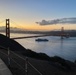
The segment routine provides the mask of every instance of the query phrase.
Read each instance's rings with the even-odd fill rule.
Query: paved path
[[[2,60],[1,58],[0,61],[0,75],[12,75],[12,74],[8,68]]]

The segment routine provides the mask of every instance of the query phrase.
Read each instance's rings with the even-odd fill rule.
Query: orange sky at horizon
[[[65,30],[76,30],[76,24],[60,24],[46,25],[41,25],[37,24],[33,21],[34,22],[30,21],[26,21],[28,20],[21,22],[23,21],[18,19],[17,18],[16,23],[12,23],[11,19],[10,22],[10,27],[14,27],[23,29],[24,30],[31,30],[35,31],[33,30],[38,31],[46,31],[57,30],[61,30],[61,27],[64,27]],[[5,24],[5,20],[3,24],[0,24],[0,26],[5,26],[6,22]]]
[[[64,27],[65,30],[76,30],[76,25],[69,25],[65,24],[67,25],[62,24],[64,25],[59,24],[55,25],[42,25],[42,26],[37,24],[31,25],[32,24],[27,25],[24,24],[24,25],[19,26],[21,27],[17,27],[25,30],[33,30],[42,31],[46,31],[57,30],[61,30],[61,27]]]
[[[76,4],[76,1],[62,0],[64,1],[57,0],[59,1],[53,0],[36,0],[38,1],[34,0],[32,1],[30,0],[0,0],[0,23],[3,19],[4,21],[3,25],[1,22],[0,25],[1,26],[5,26],[6,22],[5,24],[5,19],[8,18],[10,19],[10,25],[11,27],[15,27],[27,30],[35,30],[39,31],[43,30],[43,31],[47,30],[45,31],[56,30],[60,30],[62,26],[63,28],[64,26],[64,29],[72,30],[72,29],[76,30],[76,12],[75,8]],[[35,23],[38,22],[42,22],[42,20],[48,21],[55,20],[59,19],[59,20],[66,18],[70,20],[66,23],[70,23],[68,24],[63,24],[63,25],[59,23],[51,25],[44,25],[42,26],[38,24]],[[13,24],[12,21],[12,19],[15,22],[17,22]],[[71,22],[75,22],[74,24]]]

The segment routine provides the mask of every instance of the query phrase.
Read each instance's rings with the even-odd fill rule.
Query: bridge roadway
[[[13,39],[20,39],[31,38],[40,37],[49,36],[53,36],[50,34],[46,35],[48,34],[44,35],[43,35],[31,36],[22,37],[10,38]]]
[[[12,73],[11,72],[2,60],[0,57],[0,75],[12,75]]]
[[[57,35],[48,34],[44,34],[46,35],[42,35],[30,36],[20,37],[10,38],[13,39],[20,39],[31,38],[40,37],[51,36],[60,36],[62,39],[64,37],[69,38],[69,35],[63,34],[64,35],[55,34]]]

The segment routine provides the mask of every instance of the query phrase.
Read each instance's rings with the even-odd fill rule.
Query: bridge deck
[[[11,38],[12,39],[19,39],[30,38],[41,37],[48,36],[52,36],[48,34],[49,35],[44,35],[32,36],[21,37]]]

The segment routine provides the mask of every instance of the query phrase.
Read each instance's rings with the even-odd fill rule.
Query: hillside
[[[60,74],[65,75],[76,75],[76,64],[74,63],[59,57],[58,56],[50,57],[43,53],[38,53],[31,51],[33,50],[26,49],[17,42],[13,40],[8,38],[5,36],[1,34],[0,35],[0,48],[1,50],[3,46],[3,48],[8,48],[9,46],[9,49],[15,52],[21,53],[19,54],[24,58],[26,56],[27,56],[29,61],[42,72],[43,75],[52,75],[50,74],[55,75],[62,75]],[[32,70],[29,66],[30,73],[29,71],[30,75],[33,75],[31,74]],[[32,74],[35,75],[37,74]]]
[[[17,42],[13,40],[8,38],[5,36],[1,34],[0,35],[0,40],[1,44],[0,42],[0,47],[4,47],[4,48],[8,49],[8,48],[13,51],[23,51],[27,50],[23,47]]]

